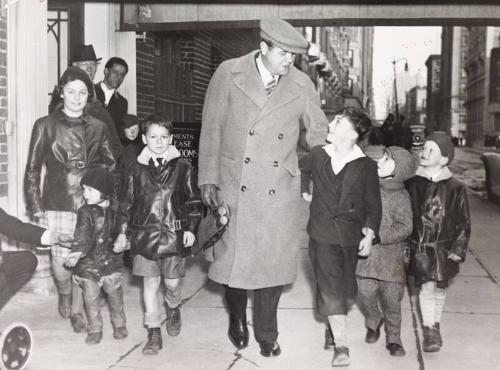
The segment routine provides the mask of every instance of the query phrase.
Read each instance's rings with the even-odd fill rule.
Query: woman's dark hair
[[[126,70],[125,74],[126,73],[128,73],[128,65],[124,59],[117,57],[112,57],[106,62],[105,67],[106,69],[110,69],[116,64],[123,66]]]
[[[368,114],[363,110],[358,108],[352,107],[344,107],[335,114],[346,118],[350,121],[354,129],[358,134],[357,142],[359,142],[366,138],[370,132],[372,125],[372,121]]]
[[[50,103],[49,104],[49,113],[51,113],[63,105],[63,100],[61,96],[64,86],[68,83],[72,81],[79,80],[83,82],[87,87],[88,93],[88,97],[87,102],[93,101],[94,97],[94,89],[93,84],[86,72],[79,68],[74,66],[68,67],[59,80],[53,91]]]
[[[146,134],[148,129],[153,125],[157,125],[165,128],[171,136],[173,129],[173,125],[172,121],[167,119],[165,116],[159,113],[154,113],[143,120],[140,126],[142,134]]]

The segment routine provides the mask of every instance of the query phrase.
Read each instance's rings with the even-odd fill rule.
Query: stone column
[[[32,127],[35,120],[47,114],[48,98],[47,11],[47,0],[23,1],[7,2],[3,5],[7,7],[7,80],[8,102],[8,122],[6,129],[8,136],[8,187],[9,197],[8,212],[24,220],[28,220],[26,212],[23,189],[24,173],[27,159]],[[34,277],[28,285],[29,290],[45,293],[49,293],[55,289],[50,269],[50,258],[46,250],[37,254],[39,264]]]

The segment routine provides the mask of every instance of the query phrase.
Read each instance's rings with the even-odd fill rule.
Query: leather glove
[[[50,231],[49,236],[49,244],[54,245],[54,244],[58,244],[66,248],[71,248],[71,244],[70,243],[74,241],[74,239],[72,235],[62,233],[53,231]]]
[[[204,204],[208,207],[212,209],[217,208],[219,204],[218,205],[217,192],[217,188],[215,184],[204,184],[200,186],[202,200]]]

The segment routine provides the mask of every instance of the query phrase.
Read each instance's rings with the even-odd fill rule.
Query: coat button
[[[278,139],[281,140],[282,140],[284,136],[281,132],[278,136]]]
[[[101,238],[99,238],[98,241],[99,243],[103,243],[103,239]]]
[[[270,189],[272,190],[269,190],[269,195],[274,195],[275,194],[275,190],[274,189]]]
[[[246,157],[244,160],[245,163],[249,163],[251,161],[249,157]]]
[[[249,135],[252,136],[255,134],[255,130],[253,129],[252,128],[249,132]]]
[[[279,166],[279,162],[278,161],[274,161],[273,164],[274,167],[278,167]]]
[[[247,188],[244,184],[242,187],[241,185],[241,191],[244,192],[248,189]]]

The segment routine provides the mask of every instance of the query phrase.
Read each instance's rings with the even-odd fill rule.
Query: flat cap
[[[267,40],[282,49],[288,52],[299,54],[307,52],[308,42],[302,34],[288,22],[278,18],[260,19],[260,35],[262,39]]]

